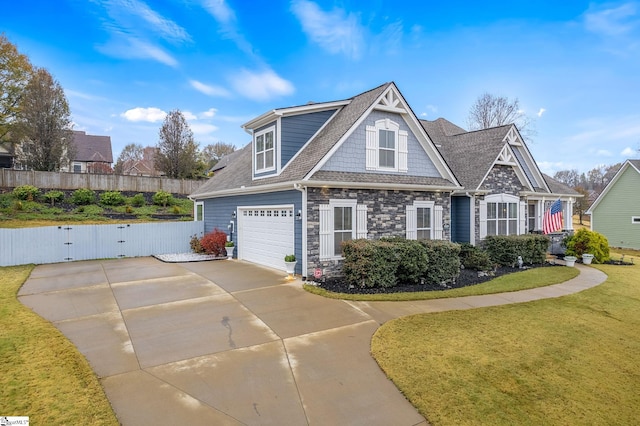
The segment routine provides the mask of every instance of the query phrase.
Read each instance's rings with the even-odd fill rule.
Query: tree
[[[556,172],[553,177],[556,180],[572,188],[575,188],[580,185],[580,176],[577,170],[574,169],[570,170],[564,170]]]
[[[19,110],[20,99],[33,71],[32,67],[27,56],[19,53],[15,45],[10,42],[4,34],[0,34],[0,142],[4,141],[9,132]]]
[[[574,214],[577,214],[579,217],[579,225],[583,225],[582,221],[584,212],[588,209],[590,203],[589,198],[589,191],[579,185],[578,187],[573,188],[583,196],[581,197],[577,197],[575,202],[573,206],[574,208]]]
[[[167,177],[176,178],[186,178],[194,176],[197,165],[198,144],[194,141],[192,132],[183,114],[178,110],[173,110],[166,116],[159,133],[158,153],[156,159],[157,168],[165,173]]]
[[[69,165],[69,160],[74,157],[75,151],[69,107],[63,89],[45,68],[37,68],[25,88],[19,104],[19,109],[13,128],[19,142],[16,151],[18,161],[29,169],[41,171],[57,171]]]
[[[235,147],[234,145],[221,142],[218,142],[214,144],[210,144],[204,147],[201,153],[203,160],[207,163],[209,167],[213,167],[222,157],[231,153],[235,151]]]
[[[143,152],[144,148],[139,144],[132,143],[125,146],[119,155],[114,166],[114,172],[117,174],[123,174],[125,164],[128,162],[132,162],[139,161],[143,159]]]
[[[515,124],[524,139],[530,142],[536,133],[532,119],[525,114],[520,108],[518,99],[510,100],[505,97],[496,96],[488,93],[480,95],[470,109],[468,117],[468,126],[470,130],[478,130],[510,124]]]

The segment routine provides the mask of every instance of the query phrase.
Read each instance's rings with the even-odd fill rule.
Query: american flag
[[[559,198],[551,206],[544,214],[543,221],[543,233],[548,234],[562,229],[563,217],[562,208],[562,204]]]

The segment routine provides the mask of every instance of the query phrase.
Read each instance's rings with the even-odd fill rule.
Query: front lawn
[[[377,331],[372,340],[372,353],[383,370],[432,425],[463,425],[480,424],[503,425],[636,424],[640,415],[640,282],[640,264],[631,266],[595,265],[609,276],[607,281],[599,286],[573,295],[521,304],[411,316],[387,322]],[[626,251],[638,260],[640,253]]]
[[[29,416],[30,423],[36,425],[118,425],[117,420],[98,380],[84,357],[54,326],[37,315],[20,303],[16,296],[20,287],[30,274],[33,266],[0,267],[0,416]]]

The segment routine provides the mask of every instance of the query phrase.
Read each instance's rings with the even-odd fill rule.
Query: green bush
[[[359,287],[394,287],[397,283],[397,279],[396,272],[398,268],[398,257],[394,250],[394,243],[389,241],[377,240],[373,241],[361,239],[343,242],[343,255],[344,259],[343,268],[343,273],[347,282],[352,285]]]
[[[100,196],[100,203],[104,205],[111,206],[116,206],[121,205],[125,203],[125,199],[123,195],[118,191],[105,191]]]
[[[610,258],[610,254],[608,240],[602,234],[582,228],[576,232],[573,236],[566,237],[563,243],[565,245],[566,249],[565,255],[571,255],[579,257],[586,253],[594,255],[593,263],[602,263],[608,261]]]
[[[137,194],[131,198],[130,202],[133,207],[141,207],[146,204],[146,200],[143,193],[139,193]]]
[[[467,269],[477,270],[478,271],[487,271],[493,269],[494,264],[493,263],[487,252],[469,243],[461,243],[460,258],[461,264]]]
[[[23,185],[13,189],[13,196],[19,200],[25,200],[32,201],[37,200],[40,193],[40,191],[38,188],[31,185]]]
[[[62,202],[64,199],[64,193],[61,191],[53,190],[46,193],[45,193],[43,197],[53,206],[55,205],[55,202]]]
[[[153,195],[152,200],[154,204],[159,205],[165,207],[174,203],[174,199],[172,195],[172,194],[169,193],[164,191],[158,191]]]
[[[74,191],[71,198],[72,203],[78,205],[87,205],[95,203],[95,192],[89,189],[85,188],[81,188]]]
[[[433,283],[440,284],[454,281],[460,275],[460,260],[459,256],[460,250],[460,245],[455,243],[439,240],[420,240],[420,244],[422,244],[426,250],[426,256],[428,260],[428,266],[424,273],[424,278],[427,283]]]
[[[405,284],[416,284],[420,283],[429,264],[425,247],[419,241],[413,240],[408,240],[401,238],[382,239],[393,243],[395,247],[395,253],[398,258],[398,264],[396,274],[398,282]]]
[[[498,236],[487,236],[483,242],[482,247],[486,250],[490,257],[491,261],[502,266],[516,266],[518,257],[521,256],[524,264],[541,264],[545,262],[546,254],[550,241],[548,237],[544,235],[534,234],[524,234],[526,235]]]

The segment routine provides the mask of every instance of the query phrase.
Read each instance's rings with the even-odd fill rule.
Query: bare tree
[[[44,171],[56,171],[68,166],[75,153],[69,107],[63,89],[45,68],[37,68],[28,83],[20,100],[19,111],[16,117],[14,129],[15,135],[20,142],[16,150],[18,161],[29,169]]]
[[[168,113],[159,132],[158,152],[156,159],[157,168],[165,173],[167,177],[178,178],[188,178],[197,173],[198,163],[197,157],[198,151],[198,144],[194,141],[192,132],[183,114],[179,110],[175,110]]]
[[[529,143],[536,134],[533,120],[523,112],[520,108],[518,99],[510,100],[505,97],[497,96],[487,93],[485,93],[478,97],[474,104],[470,107],[468,118],[468,126],[470,130],[478,130],[510,124],[515,124],[524,139]]]
[[[579,186],[574,188],[578,193],[582,194],[582,197],[576,197],[576,200],[573,206],[575,215],[576,213],[579,217],[579,224],[583,226],[583,217],[584,213],[588,208],[590,203],[589,198],[589,191],[582,187],[583,186]]]
[[[564,170],[556,172],[553,177],[556,180],[572,188],[577,188],[580,184],[580,175],[576,169],[570,170]]]
[[[221,142],[218,142],[214,144],[210,144],[204,147],[201,153],[203,160],[207,163],[209,167],[213,167],[222,157],[231,153],[235,151],[235,147],[234,145]]]
[[[114,166],[114,172],[117,174],[123,174],[125,164],[128,162],[132,162],[139,161],[143,159],[143,152],[144,148],[139,144],[132,143],[126,145],[121,152],[118,157]]]
[[[10,130],[11,124],[16,118],[19,109],[20,99],[33,71],[32,67],[27,56],[19,53],[15,45],[10,42],[4,34],[0,34],[0,142],[4,141]]]

